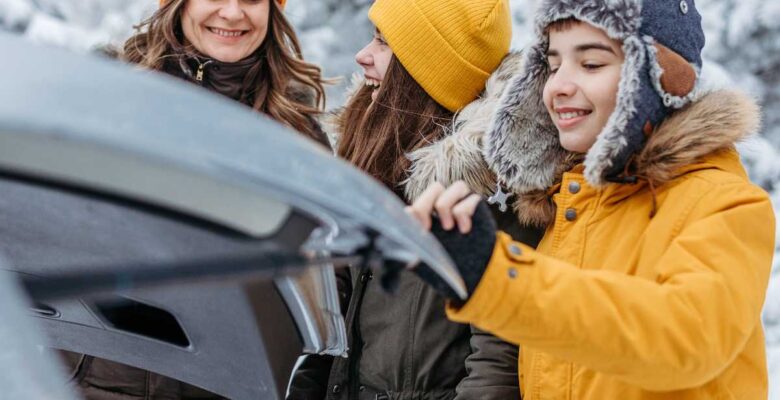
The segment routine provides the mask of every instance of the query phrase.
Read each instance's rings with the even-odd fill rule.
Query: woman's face
[[[194,47],[197,51],[206,56],[224,62],[235,62],[246,58],[258,49],[264,41],[267,35],[269,22],[270,2],[275,0],[187,0],[181,15],[181,24],[186,41]]]
[[[586,23],[576,23],[562,29],[552,29],[549,33],[549,46],[547,54],[550,75],[545,85],[543,95],[546,107],[559,132],[559,137],[562,147],[573,152],[586,153],[594,143],[615,109],[616,101],[624,56],[621,43],[610,38],[601,30]]]
[[[392,51],[379,31],[376,31],[371,41],[355,55],[356,62],[363,68],[366,85],[374,88],[371,99],[376,100],[377,96],[393,55]]]

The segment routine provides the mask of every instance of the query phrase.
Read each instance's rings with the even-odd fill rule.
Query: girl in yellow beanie
[[[324,105],[323,81],[318,67],[303,61],[296,35],[283,13],[284,0],[162,0],[158,11],[138,27],[139,32],[126,42],[120,58],[148,69],[160,71],[203,87],[242,103],[328,146],[327,139],[315,119]],[[81,354],[62,352],[66,363],[73,372],[73,381],[86,400],[121,399],[173,400],[178,399],[214,400],[222,398],[198,388],[154,373]]]
[[[495,179],[482,158],[479,142],[506,80],[518,67],[517,55],[508,56],[511,33],[510,11],[507,0],[376,0],[368,14],[376,29],[375,37],[355,57],[364,74],[360,86],[337,116],[338,154],[381,181],[406,201],[413,201],[430,182],[438,181],[446,184],[459,179],[466,179],[473,190],[490,193],[495,186]],[[331,358],[324,356],[307,356],[293,378],[288,399],[518,399],[517,349],[498,339],[468,326],[447,321],[443,311],[444,299],[417,277],[405,271],[378,280],[370,270],[352,268],[339,276],[344,297],[350,352],[348,358]],[[508,230],[527,243],[534,243],[541,234],[520,224],[511,211],[501,217]],[[385,293],[383,286],[394,287],[395,294]]]

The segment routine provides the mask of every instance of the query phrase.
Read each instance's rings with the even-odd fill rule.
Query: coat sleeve
[[[303,359],[291,376],[288,393],[286,399],[289,400],[322,400],[326,398],[326,392],[331,369],[335,357],[327,355],[310,354],[303,357]],[[343,268],[336,271],[336,279],[339,295],[340,306],[342,315],[346,315],[346,311],[350,301],[352,288],[351,276],[349,268]]]
[[[520,397],[518,374],[518,347],[511,343],[506,342],[471,325],[471,336],[470,341],[472,353],[465,360],[467,376],[457,385],[455,400],[486,399],[506,400]]]
[[[471,348],[471,354],[466,358],[465,363],[467,375],[457,386],[455,400],[486,399],[516,399],[520,397],[518,370],[518,356],[519,350],[517,345],[505,341],[472,325],[470,342]],[[501,212],[497,206],[490,206],[500,230],[510,235],[512,239],[534,247],[538,244],[542,236],[543,232],[539,229],[519,224],[517,216],[512,213]]]
[[[448,307],[448,317],[459,322],[470,323],[527,348],[533,348],[617,378],[647,390],[668,391],[699,386],[715,377],[738,356],[758,325],[769,277],[774,248],[774,215],[768,196],[760,189],[742,184],[717,187],[698,200],[655,266],[658,277],[652,280],[606,270],[586,270],[541,254],[521,244],[522,255],[514,255],[508,250],[512,239],[501,234],[488,267],[474,294],[462,308]]]

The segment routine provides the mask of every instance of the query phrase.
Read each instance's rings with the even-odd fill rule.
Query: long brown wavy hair
[[[405,155],[440,139],[452,122],[453,114],[427,94],[393,55],[376,100],[372,102],[371,95],[373,88],[364,86],[359,89],[348,102],[336,121],[341,135],[339,139],[338,154],[359,168],[365,171],[398,193],[400,192],[400,183],[406,178],[411,162]]]
[[[256,88],[248,91],[254,95],[254,100],[250,102],[254,109],[268,115],[272,118],[316,139],[317,133],[313,117],[321,113],[325,106],[324,81],[319,67],[304,61],[297,36],[275,1],[270,0],[269,27],[266,39],[257,51],[262,55],[255,66],[250,69],[245,80],[245,87]],[[121,59],[154,70],[162,70],[167,60],[185,55],[195,55],[197,51],[191,46],[185,45],[181,23],[181,13],[187,0],[170,0],[151,16],[135,27],[137,33],[125,42]]]

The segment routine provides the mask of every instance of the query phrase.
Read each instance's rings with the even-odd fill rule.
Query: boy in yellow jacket
[[[522,347],[519,363],[523,399],[759,399],[767,397],[767,374],[761,314],[774,251],[774,214],[767,193],[749,182],[733,143],[758,129],[760,115],[755,102],[735,91],[704,93],[699,82],[704,37],[694,0],[544,0],[536,17],[538,38],[524,54],[524,69],[509,85],[483,142],[485,159],[499,178],[499,193],[491,199],[503,200],[502,188],[507,188],[520,219],[546,226],[546,234],[536,251],[498,232],[479,198],[460,181],[446,190],[440,185],[431,186],[408,210],[437,235],[454,258],[469,289],[469,299],[451,301],[447,311],[450,319],[475,325]],[[421,275],[437,287],[444,287],[422,268]]]

